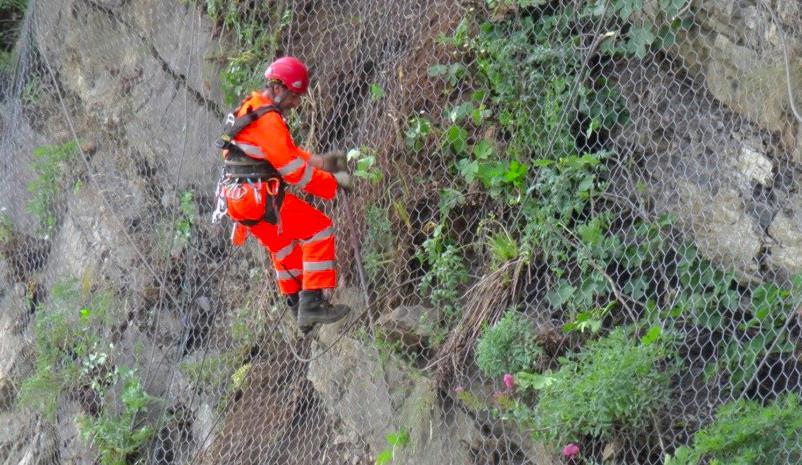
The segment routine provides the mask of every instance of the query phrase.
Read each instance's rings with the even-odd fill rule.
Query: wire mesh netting
[[[801,385],[802,197],[797,187],[802,159],[802,4],[794,0],[341,0],[205,0],[0,0],[0,125],[3,151],[0,224],[0,463],[7,464],[587,464],[796,464],[802,462]],[[211,223],[221,158],[214,146],[226,113],[262,85],[266,65],[283,54],[300,57],[311,70],[311,87],[300,108],[285,117],[297,144],[314,153],[346,150],[356,190],[331,202],[308,199],[331,216],[336,226],[339,284],[331,300],[352,306],[348,319],[303,333],[278,291],[269,253],[253,237],[240,249],[229,243],[231,222]]]

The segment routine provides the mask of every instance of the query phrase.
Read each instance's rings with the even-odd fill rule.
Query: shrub
[[[79,423],[82,437],[87,443],[92,442],[99,452],[99,465],[125,465],[132,462],[129,456],[138,452],[140,448],[150,440],[154,432],[153,426],[136,423],[140,416],[147,411],[148,405],[153,399],[145,392],[140,379],[133,369],[121,368],[119,372],[119,379],[122,383],[121,404],[118,409],[113,409],[106,406],[99,417],[87,416],[80,418]]]
[[[491,327],[486,327],[479,339],[476,350],[476,363],[485,375],[492,377],[497,377],[507,373],[514,373],[533,368],[542,355],[542,351],[535,341],[535,335],[532,327],[520,313],[514,310],[510,310],[495,324]]]
[[[666,465],[695,465],[701,463],[708,463],[712,465],[769,465],[777,463],[802,463],[802,410],[797,395],[790,394],[765,406],[753,401],[739,400],[723,405],[718,411],[716,420],[695,434],[693,440],[693,447],[683,446],[676,450],[673,457],[666,459]]]
[[[34,148],[32,166],[37,176],[27,185],[27,189],[32,195],[27,204],[27,211],[37,218],[41,229],[44,234],[52,233],[58,219],[57,210],[61,194],[67,186],[69,167],[78,153],[78,145],[74,140],[61,145],[47,145]]]
[[[634,342],[628,329],[618,328],[602,339],[590,343],[582,352],[561,360],[561,368],[554,374],[535,375],[527,373],[518,373],[517,380],[521,388],[538,389],[540,393],[538,404],[522,417],[532,426],[535,436],[558,444],[584,436],[611,438],[618,432],[634,434],[643,432],[652,424],[654,415],[669,402],[670,380],[677,367],[672,361],[674,354],[664,336],[659,333],[659,328],[654,328],[639,342]]]
[[[56,283],[51,290],[48,303],[37,308],[35,324],[35,369],[32,375],[23,381],[20,391],[20,403],[31,407],[48,417],[53,417],[60,395],[85,384],[94,387],[106,382],[102,375],[110,349],[109,342],[103,338],[102,328],[110,324],[109,311],[113,304],[110,293],[103,292],[90,296],[83,296],[76,280],[64,280]]]
[[[460,252],[460,248],[449,239],[443,225],[439,224],[434,229],[430,237],[425,240],[417,255],[420,261],[429,267],[419,284],[419,289],[422,293],[427,294],[432,305],[441,310],[448,324],[458,321],[460,316],[458,302],[460,295],[460,289],[469,279],[468,269]]]

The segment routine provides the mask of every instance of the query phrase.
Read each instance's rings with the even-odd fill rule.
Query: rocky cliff
[[[95,398],[87,379],[119,379],[118,367],[134,368],[151,403],[128,418],[133,428],[150,424],[147,445],[137,464],[371,463],[389,449],[396,463],[559,463],[559,459],[512,424],[454,394],[453,387],[475,377],[469,364],[451,380],[436,379],[424,341],[435,336],[426,328],[427,307],[407,305],[416,298],[395,295],[371,312],[382,321],[369,330],[357,319],[303,337],[273,292],[267,255],[254,242],[241,251],[230,248],[224,227],[209,224],[218,165],[212,146],[227,108],[220,74],[237,42],[225,22],[210,19],[211,2],[95,0],[31,1],[20,29],[19,61],[0,115],[4,153],[0,275],[0,464],[96,463],[98,445],[80,437],[81,423],[128,393],[122,385],[110,388],[106,399]],[[692,239],[702,255],[737,273],[739,282],[784,281],[802,271],[802,197],[797,187],[802,159],[802,9],[798,1],[692,0],[682,7],[691,21],[671,45],[643,59],[628,56],[603,69],[625,106],[630,119],[604,142],[622,161],[611,168],[612,193],[623,206],[648,216],[671,214],[680,233]],[[407,242],[388,246],[398,263],[409,261],[439,206],[426,187],[448,187],[445,162],[408,157],[407,115],[443,113],[442,104],[469,90],[445,92],[441,75],[430,70],[453,55],[443,38],[459,34],[461,20],[474,6],[445,0],[397,2],[358,0],[342,2],[267,2],[291,10],[277,50],[302,56],[310,63],[316,83],[304,118],[293,123],[313,150],[370,145],[378,154],[387,185],[363,185],[358,193],[371,200],[392,192],[406,203],[388,202],[399,219],[392,225]],[[18,401],[45,348],[78,362],[94,356],[75,371],[55,369],[49,382],[63,382],[49,414],[34,414]],[[56,166],[46,211],[32,214],[30,184],[43,175],[37,168],[37,147],[60,147],[70,141],[78,142]],[[338,297],[365,315],[356,273],[347,268]],[[367,243],[369,200],[356,204],[358,238]],[[70,336],[87,347],[64,351],[58,324],[83,328]],[[499,380],[474,381],[471,396],[491,398]],[[636,15],[647,22],[655,13],[657,1],[645,1]],[[349,263],[351,232],[344,227],[340,262]],[[409,359],[392,355],[398,340],[415,348]],[[419,289],[400,280],[385,285],[414,293]],[[495,11],[497,16],[528,14],[523,7]],[[342,203],[327,208],[344,224]],[[134,458],[120,445],[119,463]],[[52,291],[60,285],[72,289],[62,296]],[[60,320],[41,320],[43,314],[62,315]],[[402,275],[415,282],[421,274]]]

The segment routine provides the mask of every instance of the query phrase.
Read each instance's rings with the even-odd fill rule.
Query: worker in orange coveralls
[[[347,306],[329,304],[322,291],[336,287],[335,252],[335,234],[330,217],[286,190],[288,185],[299,191],[328,200],[334,197],[338,189],[351,190],[351,176],[345,170],[344,153],[336,151],[320,155],[313,155],[297,147],[294,143],[284,118],[286,112],[298,106],[309,85],[308,68],[297,58],[286,56],[271,63],[265,72],[266,88],[252,92],[226,120],[225,133],[218,142],[224,156],[224,171],[218,189],[218,220],[224,210],[235,223],[231,242],[237,246],[243,245],[249,234],[255,236],[270,252],[280,292],[287,297],[287,303],[296,314],[299,327],[306,332],[316,323],[331,323],[341,319],[350,311]]]

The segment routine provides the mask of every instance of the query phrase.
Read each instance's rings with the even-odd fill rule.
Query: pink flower
[[[564,457],[569,458],[575,457],[575,456],[579,455],[580,451],[580,447],[576,444],[572,443],[569,443],[564,447],[562,452]]]
[[[509,373],[505,373],[503,377],[503,381],[508,391],[512,391],[515,387],[515,383],[513,375]]]
[[[460,385],[458,385],[452,390],[457,394],[459,394],[463,392],[464,391],[464,387]]]

